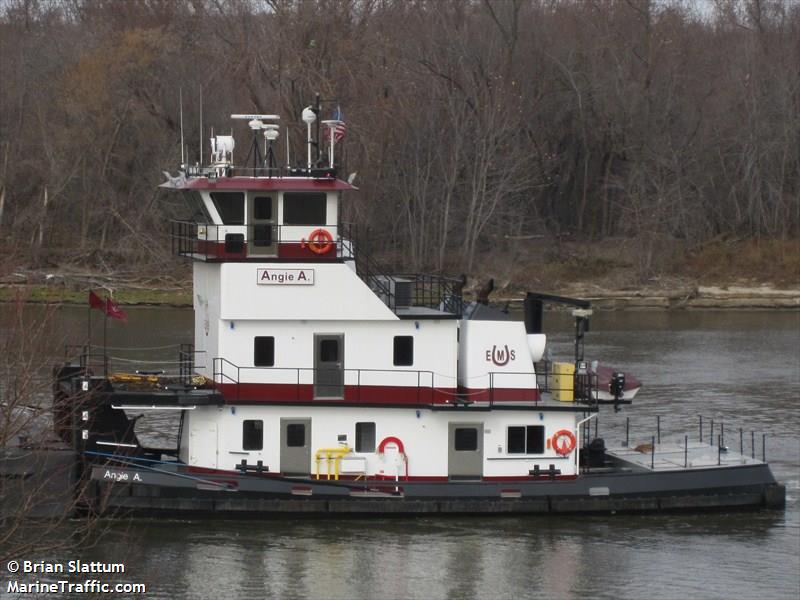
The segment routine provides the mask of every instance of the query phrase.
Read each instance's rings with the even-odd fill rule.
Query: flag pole
[[[87,360],[88,362],[88,357],[91,353],[91,343],[92,339],[91,324],[91,313],[92,309],[91,302],[91,298],[87,308],[87,336],[88,338],[86,354],[87,354]]]

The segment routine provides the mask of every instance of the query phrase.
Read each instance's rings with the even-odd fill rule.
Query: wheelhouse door
[[[277,219],[277,203],[275,194],[258,194],[250,197],[248,239],[248,256],[277,256],[278,230],[276,225]]]
[[[314,345],[314,399],[342,399],[344,392],[344,334],[316,334]]]
[[[280,442],[280,470],[283,475],[301,475],[306,476],[310,475],[311,455],[311,419],[281,419]]]
[[[448,475],[451,480],[480,480],[483,475],[483,423],[450,423],[448,438]]]

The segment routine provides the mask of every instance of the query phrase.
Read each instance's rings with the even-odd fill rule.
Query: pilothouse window
[[[272,220],[273,216],[272,205],[273,207],[272,197],[254,197],[254,206],[253,210],[254,214],[254,219],[259,220]]]
[[[283,197],[283,223],[286,225],[317,225],[321,226],[328,225],[327,220],[327,198],[325,193],[285,193]]]
[[[544,453],[545,439],[544,430],[544,426],[510,426],[507,430],[507,454],[540,454]]]
[[[216,209],[219,214],[223,224],[228,225],[244,225],[244,194],[239,192],[213,192],[210,194],[213,203]]]
[[[202,197],[200,193],[195,190],[183,191],[183,197],[191,213],[189,220],[198,223],[211,223],[212,220],[208,212]]]

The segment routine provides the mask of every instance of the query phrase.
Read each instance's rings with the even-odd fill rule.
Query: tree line
[[[795,239],[800,231],[800,2],[773,0],[445,0],[7,0],[0,5],[0,237],[18,261],[65,260],[159,264],[169,252],[166,220],[181,208],[155,186],[180,163],[180,92],[190,163],[198,158],[199,138],[231,128],[231,112],[279,113],[299,143],[303,131],[299,112],[321,93],[324,112],[340,106],[348,127],[343,149],[347,171],[357,171],[358,193],[347,203],[346,217],[369,229],[373,247],[406,268],[437,270],[454,267],[469,273],[480,254],[514,240],[537,236],[566,236],[598,241],[621,237],[637,240],[645,263],[660,240],[677,240],[690,246],[722,237]],[[236,125],[238,148],[247,147],[247,129]],[[204,128],[199,130],[201,96]]]

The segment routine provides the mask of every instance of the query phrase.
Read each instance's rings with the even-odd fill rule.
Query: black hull
[[[513,514],[630,513],[717,510],[726,509],[783,508],[786,488],[775,481],[767,465],[743,467],[662,473],[620,472],[591,474],[570,480],[492,482],[409,482],[403,481],[341,482],[250,476],[213,477],[214,480],[238,484],[238,490],[209,490],[206,483],[165,474],[144,473],[135,469],[94,467],[94,511],[106,515],[169,516],[262,517],[291,514],[407,515],[420,514]],[[135,472],[148,483],[111,482],[103,479],[106,472],[133,479]]]

